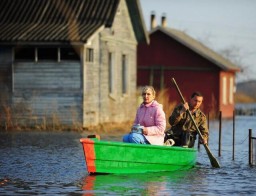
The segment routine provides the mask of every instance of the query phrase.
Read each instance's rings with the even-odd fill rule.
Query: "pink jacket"
[[[148,133],[149,134],[145,135],[146,139],[151,143],[149,144],[159,145],[163,145],[164,139],[164,133],[166,126],[166,121],[165,114],[164,112],[161,104],[154,100],[154,101],[149,104],[145,105],[142,103],[138,109],[136,115],[135,122],[134,120],[134,125],[139,124],[142,126],[144,126]]]

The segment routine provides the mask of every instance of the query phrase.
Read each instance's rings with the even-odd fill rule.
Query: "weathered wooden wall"
[[[136,106],[136,72],[137,68],[136,59],[137,43],[135,38],[127,8],[124,1],[121,1],[118,10],[119,10],[115,18],[113,26],[109,29],[105,29],[95,36],[89,44],[84,47],[94,47],[95,62],[91,63],[85,62],[83,70],[84,72],[84,84],[83,86],[84,90],[83,119],[84,125],[95,125],[100,123],[115,122],[119,123],[132,120],[135,118]],[[125,94],[122,93],[122,74],[121,70],[122,62],[122,56],[124,53],[128,58],[128,92]],[[114,93],[109,92],[109,61],[108,57],[109,53],[113,53],[114,57],[114,64],[115,68],[114,79],[115,84]]]
[[[29,112],[23,114],[26,115],[47,117],[48,121],[55,120],[65,124],[70,124],[74,122],[81,122],[82,110],[81,105],[82,101],[81,80],[81,66],[79,62],[67,63],[69,62],[51,63],[47,62],[37,63],[29,63],[15,63],[13,67],[13,104],[25,104]]]
[[[7,102],[10,96],[11,86],[11,71],[12,53],[12,48],[10,47],[0,47],[0,93],[0,100],[1,104],[3,104]]]
[[[4,58],[7,63],[0,65],[2,70],[9,71],[8,76],[0,77],[10,93],[12,106],[18,108],[14,114],[18,118],[32,118],[37,117],[45,119],[47,124],[54,124],[81,125],[86,127],[103,123],[119,123],[134,120],[137,106],[136,87],[136,72],[137,68],[136,59],[137,42],[131,22],[126,3],[127,2],[121,0],[111,29],[103,26],[95,32],[84,45],[80,45],[81,57],[80,61],[55,61],[24,62],[14,61],[12,47],[6,52],[9,54],[0,53],[0,60]],[[109,93],[109,61],[108,57],[110,52],[114,54],[114,63],[115,69],[114,78],[114,92]],[[127,56],[127,93],[122,93],[122,55]],[[92,63],[86,60],[86,48],[92,48],[94,52],[94,58]],[[38,45],[42,45],[46,43],[38,43]],[[57,43],[52,43],[52,47]],[[33,47],[37,47],[35,43]],[[61,43],[60,45],[55,47],[61,47]]]

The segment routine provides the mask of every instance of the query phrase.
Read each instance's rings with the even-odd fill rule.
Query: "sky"
[[[256,80],[256,0],[177,0],[140,0],[142,10],[145,22],[148,30],[150,29],[150,16],[153,10],[156,16],[157,25],[161,25],[161,16],[165,13],[167,20],[167,27],[177,29],[183,31],[190,36],[201,42],[209,48],[227,58],[237,65],[242,68],[242,72],[238,73],[236,78],[237,82],[252,80]]]

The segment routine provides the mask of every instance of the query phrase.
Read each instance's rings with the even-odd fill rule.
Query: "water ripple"
[[[79,139],[85,135],[74,132],[48,132],[0,133],[0,195],[211,195],[255,195],[256,166],[249,166],[248,161],[248,141],[244,141],[248,134],[247,130],[248,126],[255,126],[255,121],[251,122],[243,118],[237,119],[236,136],[235,160],[232,160],[232,121],[223,122],[223,138],[221,156],[218,158],[218,145],[216,145],[218,140],[218,122],[210,122],[210,139],[209,146],[212,152],[220,162],[221,168],[212,168],[208,157],[203,147],[200,147],[196,166],[190,170],[184,171],[152,173],[132,175],[100,175],[94,176],[88,175],[85,169],[85,163],[81,144],[79,143]],[[120,140],[121,134],[113,136],[102,136],[112,140]]]

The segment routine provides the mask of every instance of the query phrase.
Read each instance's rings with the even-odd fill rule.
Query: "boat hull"
[[[168,146],[147,145],[139,144],[135,144],[119,142],[101,141],[97,139],[82,138],[80,141],[83,147],[87,170],[90,173],[140,173],[151,172],[172,171],[189,169],[195,165],[197,156],[197,150],[193,148],[187,148]]]

